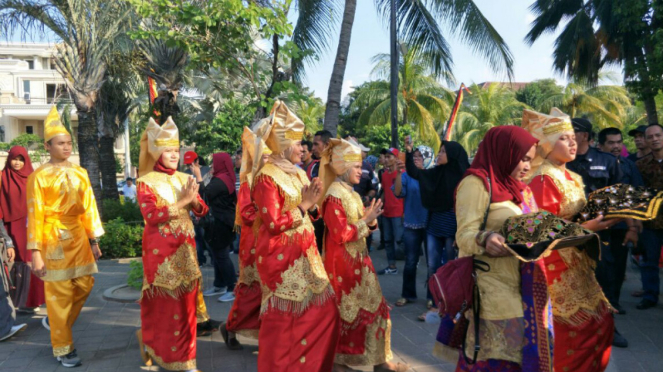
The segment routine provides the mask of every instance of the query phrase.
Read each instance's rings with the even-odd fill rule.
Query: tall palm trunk
[[[643,99],[647,116],[648,124],[655,124],[659,123],[658,120],[658,115],[657,111],[655,98],[656,94],[647,94]]]
[[[357,0],[346,0],[344,13],[341,28],[336,58],[329,86],[327,102],[324,123],[324,128],[332,133],[333,136],[336,136],[340,110],[341,95],[351,38],[352,28],[355,16]]]
[[[119,200],[119,194],[117,188],[117,164],[114,150],[115,138],[112,136],[105,135],[100,138],[100,148],[99,152],[100,156],[100,166],[102,178],[102,191],[103,199]]]
[[[94,118],[93,110],[84,110],[78,109],[77,113],[78,117],[78,142],[80,161],[80,165],[86,169],[90,180],[100,214],[102,212],[102,204],[101,206],[102,195],[100,173],[100,164],[97,127]]]

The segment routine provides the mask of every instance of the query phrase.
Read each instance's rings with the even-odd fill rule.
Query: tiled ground
[[[101,261],[94,289],[74,328],[76,347],[85,364],[73,371],[114,372],[159,370],[155,367],[149,368],[142,366],[134,334],[140,325],[139,305],[108,302],[102,299],[102,294],[105,289],[125,282],[129,265],[111,261]],[[631,291],[640,287],[639,274],[630,267],[624,288],[622,302],[628,313],[617,317],[618,328],[631,344],[628,349],[614,349],[609,372],[663,372],[663,305],[646,311],[635,310],[637,299],[630,297]],[[415,372],[453,371],[455,366],[439,361],[431,355],[437,325],[418,322],[415,317],[425,310],[423,301],[400,308],[394,308],[391,314],[393,322],[392,345],[396,360],[408,363]],[[51,354],[49,335],[39,324],[44,313],[32,316],[20,315],[18,320],[30,324],[27,330],[9,341],[0,344],[0,371],[48,372],[70,370],[59,366]],[[205,372],[238,371],[257,371],[256,360],[257,343],[239,338],[247,345],[243,351],[231,352],[226,349],[219,334],[198,339],[198,368]],[[400,274],[379,277],[385,297],[391,303],[399,298],[402,278]],[[210,314],[215,319],[224,320],[232,305],[217,302],[215,298],[206,300]],[[372,255],[376,268],[381,269],[386,262],[384,251],[374,251]],[[420,299],[425,296],[423,285],[425,273],[422,269],[418,271],[418,287]],[[204,267],[205,283],[210,284],[213,276],[211,268]],[[420,268],[425,268],[421,259]],[[402,261],[397,265],[402,268]]]

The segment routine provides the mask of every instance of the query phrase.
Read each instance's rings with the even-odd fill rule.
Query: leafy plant
[[[9,145],[12,146],[20,146],[24,147],[29,150],[34,150],[44,143],[43,139],[37,135],[25,133],[18,136],[11,141]]]
[[[130,265],[130,269],[128,273],[127,280],[127,285],[132,288],[139,290],[142,288],[143,280],[143,266],[142,261],[137,260],[135,261],[131,261],[129,265]]]
[[[119,200],[105,199],[103,201],[103,211],[102,222],[109,222],[119,218],[128,223],[142,223],[144,220],[137,203],[130,200],[125,200],[122,204]]]
[[[100,239],[99,243],[105,258],[116,258],[137,257],[142,255],[142,243],[143,225],[134,223],[127,223],[121,218],[117,218],[110,221],[104,225],[105,233]]]
[[[10,143],[0,142],[0,151],[7,151],[12,147]]]

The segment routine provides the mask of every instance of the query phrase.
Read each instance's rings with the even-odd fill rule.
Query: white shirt
[[[136,186],[134,185],[129,186],[125,184],[122,189],[124,197],[127,199],[135,201],[136,199],[137,192],[136,191]]]

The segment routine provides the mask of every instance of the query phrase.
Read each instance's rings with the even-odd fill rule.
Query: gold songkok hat
[[[323,154],[320,161],[320,178],[323,184],[323,192],[321,196],[323,201],[328,189],[338,176],[342,176],[344,174],[356,164],[362,162],[362,151],[358,144],[352,140],[348,141],[342,139],[332,138],[327,148]]]
[[[524,110],[521,126],[532,134],[539,142],[537,149],[537,155],[543,159],[547,157],[553,149],[556,142],[563,133],[574,132],[570,117],[557,108],[553,108],[549,115],[529,110]]]
[[[296,116],[282,101],[277,100],[274,105],[270,113],[271,119],[269,131],[269,135],[263,138],[268,148],[274,153],[282,153],[293,145],[297,141],[302,141],[305,128],[303,121]]]
[[[155,165],[164,151],[168,148],[175,148],[179,149],[179,130],[170,116],[163,125],[159,126],[154,119],[150,118],[149,122],[141,138],[140,146],[139,167],[139,176],[143,176],[152,171]]]
[[[60,135],[71,135],[64,126],[61,121],[56,106],[53,106],[47,116],[44,123],[44,138],[45,142],[49,141],[53,138]]]

